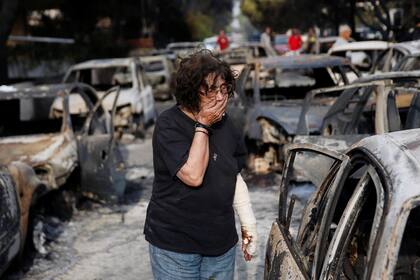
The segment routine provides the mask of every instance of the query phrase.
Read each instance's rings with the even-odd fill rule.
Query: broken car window
[[[330,229],[330,237],[332,232],[334,232],[324,266],[324,273],[330,276],[346,279],[360,279],[368,273],[368,265],[373,245],[375,241],[383,211],[384,205],[384,191],[378,175],[373,167],[362,165],[360,168],[356,166],[356,171],[349,176],[345,183],[341,193]],[[364,171],[363,176],[358,180],[355,179]],[[336,213],[341,213],[341,217]]]
[[[60,132],[63,124],[63,120],[61,116],[50,116],[50,108],[55,98],[27,98],[23,99],[1,100],[0,103],[0,137],[15,136],[50,133],[56,133]]]
[[[302,257],[301,261],[307,269],[307,274],[310,274],[313,261],[316,242],[323,211],[322,194],[327,191],[335,176],[340,167],[341,161],[315,151],[294,151],[288,161],[287,172],[282,179],[281,192],[285,191],[287,195],[286,205],[280,209],[286,216],[285,226],[290,225],[290,235],[296,243],[295,248],[299,249],[298,255]],[[284,196],[281,196],[280,203],[284,203]],[[296,213],[302,213],[301,215]]]
[[[259,73],[258,85],[260,90],[261,101],[266,101],[270,102],[287,99],[302,99],[305,97],[306,93],[315,88],[328,87],[336,85],[335,78],[330,73],[331,70],[327,68],[306,68],[289,70],[291,69],[271,68],[262,68]],[[252,96],[253,92],[253,80],[255,75],[255,71],[251,71],[245,83],[245,92],[247,96]]]
[[[132,72],[129,66],[113,66],[112,67],[96,68],[77,70],[79,74],[78,82],[86,83],[92,86],[99,91],[103,91],[107,90],[112,87],[118,85],[124,88],[132,88]]]

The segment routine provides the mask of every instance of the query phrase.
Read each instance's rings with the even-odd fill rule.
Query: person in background
[[[302,40],[299,29],[295,28],[293,28],[292,31],[292,33],[288,40],[288,42],[289,50],[290,54],[295,55],[300,53],[302,46],[303,43]]]
[[[223,30],[221,30],[217,39],[217,43],[219,47],[219,50],[222,51],[228,48],[229,46],[229,42],[228,38]]]
[[[152,195],[147,210],[144,231],[145,237],[149,244],[149,255],[154,278],[158,280],[175,279],[207,279],[232,280],[234,276],[235,255],[238,238],[235,225],[234,210],[238,214],[241,225],[242,239],[242,250],[245,260],[249,261],[255,253],[256,245],[256,221],[251,206],[247,187],[240,174],[241,169],[245,166],[247,153],[242,134],[226,113],[227,100],[233,95],[235,84],[235,76],[227,63],[220,60],[207,50],[201,50],[182,60],[175,78],[175,95],[177,104],[160,114],[157,120],[153,136],[153,153],[154,179]]]
[[[342,45],[347,43],[350,42],[351,38],[352,31],[349,25],[345,24],[339,26],[339,37],[335,42],[332,47]]]
[[[315,54],[319,53],[319,44],[317,39],[317,35],[315,30],[312,26],[311,28],[309,28],[307,35],[307,40],[304,48],[305,52],[306,53],[311,54]]]
[[[260,43],[265,46],[269,48],[273,48],[272,47],[271,39],[272,33],[271,27],[266,26],[265,31],[261,34],[260,39]]]

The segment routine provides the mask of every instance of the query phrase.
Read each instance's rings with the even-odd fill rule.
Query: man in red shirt
[[[223,30],[221,30],[217,39],[217,43],[219,47],[219,50],[222,51],[229,47],[229,42],[228,38],[225,34]]]
[[[300,33],[298,29],[294,28],[292,29],[292,33],[288,40],[289,50],[290,51],[294,54],[298,54],[301,49],[302,45],[302,41]]]

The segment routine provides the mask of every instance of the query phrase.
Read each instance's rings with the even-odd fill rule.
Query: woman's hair
[[[175,95],[177,103],[192,112],[198,112],[200,108],[200,104],[199,91],[201,86],[207,87],[212,86],[206,84],[205,78],[210,74],[215,73],[215,79],[218,77],[224,79],[226,85],[228,85],[231,90],[228,95],[232,94],[235,87],[235,74],[227,63],[217,58],[208,50],[200,50],[181,60],[179,67],[174,80]]]

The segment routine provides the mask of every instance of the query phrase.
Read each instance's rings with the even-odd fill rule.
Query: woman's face
[[[216,100],[218,102],[222,102],[226,98],[227,98],[231,90],[231,86],[226,84],[224,79],[219,76],[213,73],[211,73],[205,78],[200,90],[199,94],[200,98],[200,104],[207,102]]]

